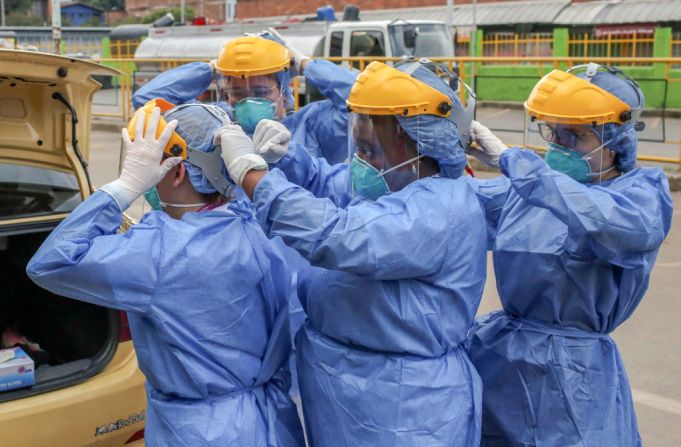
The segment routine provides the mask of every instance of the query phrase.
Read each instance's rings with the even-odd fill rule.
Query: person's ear
[[[174,168],[175,170],[173,175],[172,186],[175,188],[179,187],[184,181],[187,175],[186,167],[185,167],[184,163],[180,163]]]

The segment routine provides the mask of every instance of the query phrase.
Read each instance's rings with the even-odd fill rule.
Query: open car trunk
[[[35,385],[29,388],[18,389],[0,393],[0,402],[29,396],[72,385],[96,374],[106,366],[113,356],[117,347],[120,319],[117,311],[55,295],[39,287],[30,280],[25,271],[27,263],[48,235],[48,230],[38,232],[34,230],[30,233],[0,236],[0,283],[2,287],[0,294],[0,335],[9,333],[25,337],[28,341],[39,344],[40,350],[32,353],[30,348],[27,352],[35,361]],[[17,337],[3,337],[13,339]]]

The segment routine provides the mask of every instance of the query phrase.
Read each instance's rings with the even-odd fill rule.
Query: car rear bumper
[[[94,445],[101,446],[122,446],[136,432],[143,428],[146,414],[146,401],[144,387],[144,375],[139,371],[132,342],[121,342],[112,360],[102,372],[77,385],[51,392],[0,404],[0,433],[3,433],[3,445],[18,447],[65,446],[73,447]],[[127,444],[127,446],[144,446],[143,440],[142,443]]]

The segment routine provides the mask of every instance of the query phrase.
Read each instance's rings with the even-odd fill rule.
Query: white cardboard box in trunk
[[[7,391],[14,389],[28,387],[34,385],[35,381],[34,370],[34,361],[20,348],[11,348],[0,350],[0,355],[9,352],[13,353],[12,358],[0,363],[0,392]]]

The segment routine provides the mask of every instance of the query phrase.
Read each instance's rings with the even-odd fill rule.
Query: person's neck
[[[621,175],[621,173],[618,169],[614,169],[605,173],[604,173],[597,177],[594,177],[591,183],[600,183],[607,180],[617,177]]]
[[[177,219],[181,219],[185,213],[196,212],[206,205],[199,205],[187,208],[183,207],[175,207],[171,205],[165,205],[164,210],[167,214],[173,218]]]

